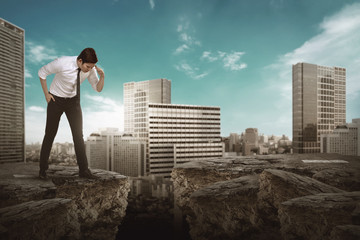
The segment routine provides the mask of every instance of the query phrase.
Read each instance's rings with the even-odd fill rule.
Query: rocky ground
[[[8,163],[0,165],[0,239],[114,239],[118,230],[118,226],[124,217],[127,205],[127,197],[129,190],[129,183],[126,177],[116,173],[100,170],[91,170],[100,179],[83,179],[78,177],[78,167],[68,167],[50,166],[48,172],[49,180],[38,180],[38,164],[24,163]]]
[[[242,157],[229,157],[188,163],[175,167],[172,173],[176,203],[182,210],[185,215],[190,227],[190,234],[193,240],[232,239],[353,239],[360,239],[360,157],[345,156],[334,154],[303,154],[301,155],[277,155]]]

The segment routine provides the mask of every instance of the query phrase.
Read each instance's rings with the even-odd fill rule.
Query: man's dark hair
[[[83,64],[86,63],[97,63],[98,61],[95,50],[92,48],[85,48],[80,54],[77,58],[78,60],[81,59]]]

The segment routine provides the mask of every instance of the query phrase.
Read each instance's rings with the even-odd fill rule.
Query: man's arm
[[[47,102],[48,104],[52,98],[53,101],[56,101],[55,100],[51,94],[49,92],[47,86],[46,77],[49,75],[60,71],[61,67],[60,59],[58,58],[44,66],[39,69],[38,74],[43,91]]]
[[[97,91],[100,92],[101,92],[104,86],[104,71],[100,68],[95,65],[95,67],[100,77],[100,78],[96,86]]]
[[[51,100],[51,98],[54,102],[55,100],[54,98],[48,91],[46,79],[44,79],[40,78],[41,85],[47,102],[48,104]]]

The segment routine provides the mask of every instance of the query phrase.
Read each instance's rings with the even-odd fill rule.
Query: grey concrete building
[[[0,19],[0,162],[18,162],[25,161],[25,92],[24,87],[25,83],[24,72],[25,74],[24,55],[25,31],[13,24],[1,18]]]

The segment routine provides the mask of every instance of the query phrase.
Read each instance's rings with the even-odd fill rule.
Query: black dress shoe
[[[43,180],[49,179],[47,177],[46,171],[44,171],[40,170],[39,173],[39,178]]]
[[[81,178],[94,179],[98,179],[99,177],[92,174],[90,170],[88,169],[84,171],[80,171],[79,173],[79,177]]]

